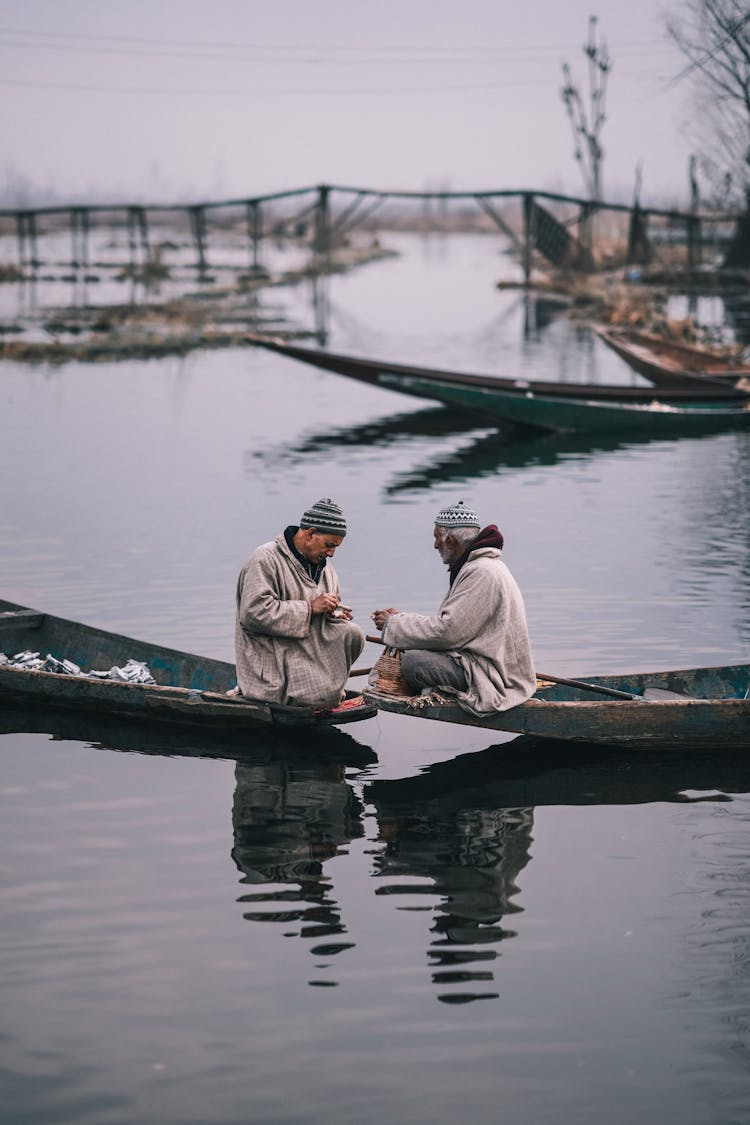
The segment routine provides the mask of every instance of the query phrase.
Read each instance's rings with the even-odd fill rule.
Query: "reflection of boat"
[[[653,441],[657,435],[637,434],[598,434],[535,432],[517,430],[512,434],[485,430],[471,442],[448,453],[439,456],[410,471],[398,471],[384,491],[389,495],[422,490],[432,490],[437,480],[443,485],[452,482],[462,482],[495,475],[500,468],[510,469],[534,466],[554,465],[562,461],[580,460],[600,454]],[[694,440],[700,440],[708,435],[699,435]]]
[[[100,750],[180,757],[208,757],[235,761],[235,788],[232,809],[233,848],[231,853],[246,889],[239,899],[245,920],[282,923],[285,938],[293,929],[310,944],[310,952],[318,963],[352,946],[333,895],[333,884],[324,862],[342,853],[349,843],[364,836],[363,806],[347,779],[348,767],[364,768],[378,760],[372,749],[356,742],[348,732],[329,725],[310,728],[268,726],[248,738],[247,733],[182,730],[168,724],[130,723],[126,718],[67,709],[4,706],[0,712],[0,735],[19,733],[50,734],[54,740],[82,742]]]
[[[494,808],[536,807],[562,805],[603,805],[720,800],[728,794],[750,793],[750,759],[718,744],[709,749],[676,753],[647,748],[635,757],[626,748],[613,748],[604,756],[599,745],[520,736],[512,741],[427,766],[421,774],[400,779],[374,780],[365,787],[365,799],[392,816],[399,810],[439,806],[443,810],[471,805]]]
[[[477,429],[476,419],[453,414],[440,406],[431,406],[406,412],[393,414],[355,426],[332,427],[306,436],[293,445],[284,445],[285,456],[305,455],[330,452],[331,447],[338,448],[385,446],[399,443],[409,439],[450,437],[467,433]]]
[[[44,663],[42,668],[21,668],[0,662],[0,697],[5,701],[32,700],[38,705],[79,708],[202,729],[237,730],[247,731],[274,725],[321,725],[355,721],[375,715],[374,706],[365,704],[339,712],[317,712],[312,709],[266,703],[226,694],[236,683],[234,664],[172,649],[102,630],[0,600],[0,651],[9,656],[36,651]],[[82,669],[102,672],[130,661],[146,664],[155,683],[97,677],[91,674],[77,674]]]
[[[364,694],[380,709],[405,715],[576,742],[587,742],[612,746],[700,748],[718,746],[746,749],[750,744],[750,663],[732,666],[588,677],[583,681],[552,682],[541,680],[533,697],[520,706],[479,719],[461,708],[455,700],[436,694],[411,697],[382,694],[372,688]]]
[[[654,441],[659,435],[637,434],[596,434],[525,431],[500,424],[478,425],[476,418],[451,412],[440,405],[403,413],[388,415],[358,426],[336,427],[311,433],[295,443],[280,445],[269,454],[267,450],[256,453],[259,459],[289,463],[313,455],[331,456],[333,451],[366,448],[374,445],[380,448],[412,440],[413,448],[436,450],[438,445],[418,441],[423,438],[444,437],[467,440],[447,453],[435,454],[434,459],[415,469],[398,471],[385,489],[387,495],[432,488],[438,480],[443,483],[464,481],[495,474],[498,469],[557,464],[563,460],[580,459]]]
[[[511,741],[430,765],[414,777],[373,780],[365,785],[362,798],[375,809],[383,851],[375,867],[385,886],[378,893],[423,900],[439,894],[441,906],[433,908],[432,941],[427,953],[435,960],[434,982],[440,987],[439,999],[452,1003],[499,995],[488,987],[500,943],[515,934],[501,919],[523,909],[519,878],[530,859],[535,810],[538,806],[631,804],[656,802],[729,801],[732,794],[750,793],[750,759],[722,746],[694,753],[647,750],[636,756],[623,749],[613,749],[603,756],[600,746],[520,737]]]
[[[378,757],[370,747],[357,741],[347,732],[331,724],[320,724],[313,727],[266,725],[249,734],[246,729],[223,730],[216,728],[184,727],[171,724],[134,721],[127,716],[78,709],[3,703],[0,715],[0,735],[23,733],[47,734],[55,741],[74,741],[84,743],[98,749],[177,757],[205,757],[244,762],[264,762],[298,756],[317,762],[330,760],[361,768],[376,762]]]
[[[750,424],[750,396],[730,386],[700,383],[663,389],[656,394],[651,388],[613,385],[532,381],[423,368],[361,358],[297,346],[272,337],[247,334],[248,342],[315,366],[366,383],[425,399],[434,399],[458,411],[482,418],[486,424],[502,421],[539,430],[615,432],[626,431],[667,435]]]
[[[599,337],[634,370],[658,386],[674,386],[695,385],[697,380],[711,380],[734,386],[745,380],[749,381],[742,389],[750,392],[750,364],[743,364],[728,356],[718,354],[707,349],[671,341],[646,333],[641,333],[619,328],[599,327],[596,330]]]
[[[332,426],[327,429],[304,434],[296,441],[279,443],[275,448],[256,451],[251,455],[267,464],[282,463],[287,465],[315,455],[330,457],[332,450],[345,450],[375,447],[380,449],[412,440],[452,437],[478,432],[487,433],[487,425],[478,425],[475,418],[462,414],[455,414],[438,405],[388,415],[356,426]],[[497,436],[499,432],[497,424],[491,424],[492,433]]]

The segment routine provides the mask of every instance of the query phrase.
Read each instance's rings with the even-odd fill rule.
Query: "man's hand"
[[[334,610],[339,604],[340,600],[336,594],[323,593],[315,597],[311,604],[311,611],[313,615],[318,614],[328,613]]]
[[[400,612],[395,608],[391,607],[386,609],[376,610],[371,614],[371,618],[379,630],[382,630],[388,617],[389,616]]]

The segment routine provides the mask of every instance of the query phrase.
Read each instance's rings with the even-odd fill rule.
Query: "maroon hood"
[[[482,548],[494,548],[502,550],[504,543],[504,537],[495,524],[490,524],[481,530],[474,540],[470,542],[464,552],[451,566],[449,570],[449,583],[451,587],[461,569],[468,559],[471,553]]]

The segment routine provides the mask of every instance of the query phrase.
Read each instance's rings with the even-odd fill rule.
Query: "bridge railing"
[[[542,261],[569,270],[590,270],[606,264],[644,265],[659,255],[660,247],[680,245],[687,268],[698,267],[706,246],[718,246],[736,224],[737,213],[677,209],[603,202],[543,190],[421,191],[385,190],[329,185],[318,185],[244,198],[183,203],[112,203],[41,206],[0,210],[0,243],[15,236],[17,271],[21,277],[50,263],[54,252],[56,264],[76,271],[115,265],[135,276],[161,264],[165,230],[181,228],[186,247],[183,264],[203,275],[217,264],[213,253],[216,237],[224,232],[223,253],[230,237],[232,252],[222,266],[258,275],[264,272],[264,251],[272,242],[295,241],[308,248],[311,269],[326,273],[332,252],[358,230],[372,233],[392,225],[422,229],[457,229],[457,225],[482,226],[503,236],[520,263],[525,283],[530,283],[535,263]],[[94,232],[120,231],[126,252],[124,261],[95,261],[91,255]]]

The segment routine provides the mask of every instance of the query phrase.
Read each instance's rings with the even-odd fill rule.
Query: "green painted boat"
[[[0,662],[0,705],[32,704],[36,706],[83,709],[107,715],[223,732],[244,732],[276,726],[320,727],[350,723],[375,716],[376,706],[365,701],[341,711],[316,711],[311,708],[285,706],[226,694],[237,684],[234,664],[161,646],[59,617],[0,599],[0,651],[10,662]],[[146,665],[155,684],[84,674],[124,668],[130,660]],[[46,667],[18,667],[13,658],[23,653],[37,653]],[[357,700],[359,693],[349,692],[348,699]],[[70,664],[77,670],[66,670]]]
[[[672,436],[750,425],[750,395],[738,387],[700,380],[674,387],[654,388],[613,385],[532,381],[471,374],[377,361],[293,345],[276,338],[247,333],[247,342],[291,358],[356,380],[415,397],[437,401],[457,411],[490,422],[503,422],[540,431],[624,433]]]
[[[703,749],[717,747],[750,750],[750,663],[732,665],[630,674],[595,676],[575,680],[538,675],[537,690],[530,700],[517,707],[479,719],[460,707],[456,700],[439,694],[407,696],[385,694],[370,686],[364,696],[380,710],[408,716],[543,738],[616,747]]]
[[[468,387],[434,379],[385,375],[380,385],[425,398],[432,397],[452,407],[479,415],[484,419],[555,432],[579,432],[619,433],[623,431],[669,436],[700,432],[710,429],[750,425],[750,399],[746,405],[731,405],[722,400],[706,402],[667,402],[654,396],[647,402],[615,401],[546,394],[542,395],[531,389],[521,392],[498,387]]]

